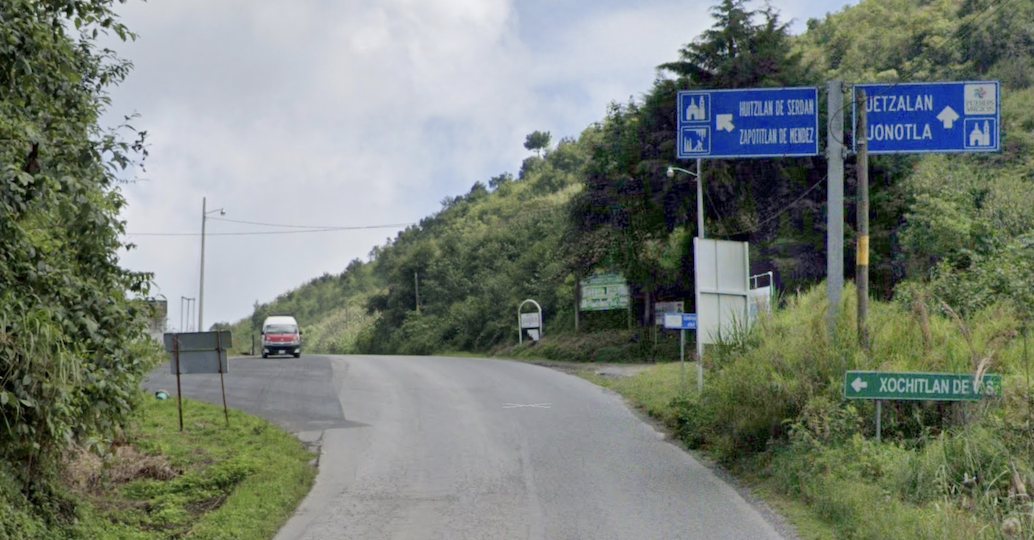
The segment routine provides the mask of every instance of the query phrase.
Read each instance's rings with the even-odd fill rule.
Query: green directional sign
[[[936,373],[904,373],[861,371],[848,371],[845,376],[845,398],[850,399],[954,401],[976,401],[1001,395],[1002,382],[1000,375],[984,375],[982,383],[978,385],[974,374]]]

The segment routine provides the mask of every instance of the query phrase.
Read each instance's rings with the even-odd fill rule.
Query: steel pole
[[[203,331],[203,313],[204,291],[204,279],[205,257],[205,227],[207,218],[206,205],[206,198],[203,197],[202,225],[201,244],[200,273],[200,287],[198,303],[198,331]]]
[[[837,315],[842,295],[844,276],[844,139],[843,118],[844,106],[842,81],[831,81],[827,83],[828,105],[827,156],[827,292],[829,304],[828,320],[830,336],[835,336]]]
[[[680,330],[680,364],[681,381],[684,388],[686,381],[685,354],[685,330],[684,328]]]
[[[696,162],[697,200],[698,236],[702,241],[705,237],[704,212],[704,196],[702,172],[702,160],[698,158]],[[696,335],[698,392],[702,393],[703,389],[703,375],[702,362],[704,350],[703,342],[701,338],[701,331],[698,324]],[[700,308],[698,304],[696,307],[699,322],[699,312]],[[693,264],[698,264],[695,260]],[[698,292],[697,299],[700,297]]]

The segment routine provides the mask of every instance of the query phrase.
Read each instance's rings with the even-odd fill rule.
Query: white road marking
[[[501,407],[505,409],[526,407],[541,408],[547,409],[551,408],[551,403],[526,404],[510,403],[504,403]]]

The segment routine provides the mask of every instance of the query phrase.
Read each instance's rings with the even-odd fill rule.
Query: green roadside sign
[[[977,401],[1002,395],[1002,381],[1000,375],[985,375],[979,385],[974,374],[937,373],[905,373],[862,371],[848,371],[845,375],[845,399],[891,400],[958,401]]]
[[[621,274],[615,273],[606,273],[592,276],[581,282],[581,301],[579,306],[581,311],[603,311],[617,309],[627,309],[629,305],[629,290],[627,282]]]

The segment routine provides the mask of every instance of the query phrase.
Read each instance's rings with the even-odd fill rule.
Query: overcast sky
[[[710,26],[709,0],[154,0],[145,3],[132,0],[120,8],[124,22],[141,37],[116,49],[136,65],[128,80],[114,92],[109,119],[136,112],[142,116],[134,125],[149,132],[150,155],[140,181],[121,188],[130,204],[124,214],[130,233],[174,233],[194,236],[129,236],[138,248],[120,256],[124,267],[156,273],[154,292],[169,299],[169,329],[180,327],[180,297],[198,297],[202,197],[211,209],[225,208],[225,219],[277,224],[327,226],[373,226],[415,222],[439,209],[442,198],[467,192],[474,182],[517,170],[528,152],[522,147],[525,135],[536,129],[551,131],[554,139],[577,134],[604,116],[608,102],[638,97],[650,88],[658,64],[675,59],[679,48]],[[232,236],[223,233],[285,230],[209,219],[205,253],[205,326],[249,316],[255,301],[265,302],[326,272],[336,274],[398,232],[398,228],[277,235]],[[784,19],[794,19],[794,33],[802,32],[807,19],[839,10],[851,0],[772,0]]]

